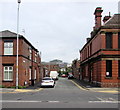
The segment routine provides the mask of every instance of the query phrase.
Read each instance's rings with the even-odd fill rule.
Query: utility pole
[[[19,85],[18,80],[18,68],[19,60],[18,62],[19,58],[18,60],[19,48],[19,9],[21,1],[22,0],[18,0],[18,4],[17,17],[17,51],[16,64],[16,89],[18,89],[18,83]]]

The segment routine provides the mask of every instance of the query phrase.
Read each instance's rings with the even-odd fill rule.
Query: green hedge
[[[27,87],[25,86],[18,86],[18,89],[25,89]],[[4,85],[0,85],[0,88],[5,88],[5,86]],[[14,88],[15,90],[16,86],[12,86],[10,87],[6,87],[9,88]]]
[[[5,86],[4,85],[0,85],[0,88],[5,88]]]

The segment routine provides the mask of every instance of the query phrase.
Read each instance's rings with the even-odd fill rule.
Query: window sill
[[[114,79],[111,77],[105,77],[105,79]]]
[[[14,56],[12,55],[5,55],[5,54],[2,56]]]
[[[13,80],[3,80],[3,82],[13,82]]]

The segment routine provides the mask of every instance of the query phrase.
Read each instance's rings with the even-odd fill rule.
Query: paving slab
[[[84,89],[89,90],[94,92],[98,92],[109,93],[120,93],[120,89],[118,88],[106,88],[98,87],[92,84],[90,84],[87,82],[80,80],[76,79],[72,79],[72,81],[73,81]]]

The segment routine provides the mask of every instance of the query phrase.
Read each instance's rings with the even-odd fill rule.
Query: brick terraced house
[[[103,11],[101,7],[97,7],[94,14],[95,16],[95,26],[92,32],[91,33],[91,37],[89,38],[87,38],[87,42],[80,51],[80,65],[81,69],[82,79],[89,82],[101,87],[120,87],[120,18],[120,14],[114,14],[111,18],[110,14],[109,16],[105,16],[103,20],[104,24],[102,26],[101,20],[102,14],[101,16],[102,11]]]
[[[33,85],[38,82],[40,81],[40,73],[41,59],[39,53],[39,51],[34,47],[33,46],[24,36],[20,35],[19,36],[19,50],[18,55],[19,59],[18,72],[18,80],[19,86],[26,86]],[[0,49],[1,47],[0,58],[1,59],[0,62],[1,66],[0,67],[1,72],[0,74],[2,77],[2,85],[8,87],[12,87],[16,86],[16,62],[17,40],[17,34],[7,30],[5,31],[0,32]]]

